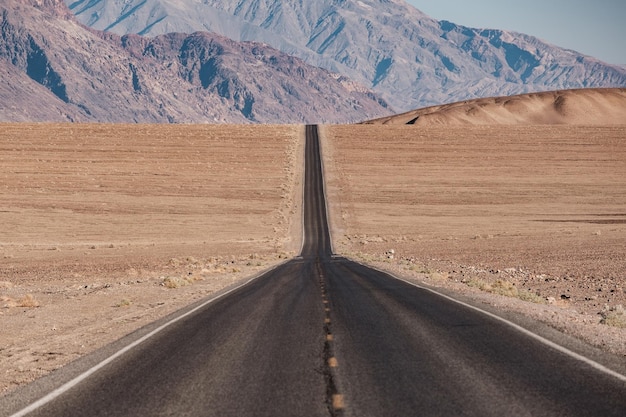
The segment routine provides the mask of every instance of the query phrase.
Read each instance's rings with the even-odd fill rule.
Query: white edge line
[[[481,313],[499,321],[511,327],[525,335],[534,339],[556,350],[588,365],[597,370],[616,378],[622,382],[626,382],[626,376],[619,373],[595,361],[568,349],[521,326],[495,314],[482,309],[449,296],[427,287],[415,283],[399,277],[389,272],[352,260],[354,262],[363,266],[374,269],[380,272],[390,276],[397,280],[401,281],[420,289],[425,290],[463,306]]]
[[[333,239],[333,235],[330,224],[330,214],[328,204],[329,206],[329,201],[327,195],[327,187],[325,175],[325,167],[323,155],[322,136],[324,136],[324,140],[327,140],[324,128],[324,135],[322,132],[322,125],[317,125],[318,134],[319,152],[320,162],[321,166],[322,184],[324,199],[328,230],[330,243],[331,255],[335,254]]]
[[[33,403],[19,411],[9,416],[12,417],[22,417],[34,411],[50,402],[74,387],[99,370],[134,348],[157,334],[173,324],[187,317],[210,304],[218,300],[264,275],[274,270],[289,261],[286,261],[256,275],[239,285],[215,297],[210,299],[189,311],[171,320],[137,340],[123,348],[94,366]]]
[[[301,256],[304,248],[305,242],[305,226],[304,222],[305,200],[305,195],[306,173],[306,154],[307,146],[306,148],[307,132],[307,125],[303,125],[304,134],[302,138],[304,140],[302,160],[305,165],[303,169],[302,174],[301,180],[302,186],[301,195],[302,193],[301,204],[301,245],[300,250],[297,256]]]

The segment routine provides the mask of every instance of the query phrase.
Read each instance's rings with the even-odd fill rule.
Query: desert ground
[[[331,225],[336,251],[404,277],[471,296],[479,302],[523,313],[605,349],[626,357],[626,230],[626,126],[508,125],[424,127],[380,124],[353,126],[328,126],[323,129],[323,146]]]
[[[301,246],[301,171],[303,151],[303,126],[217,126],[1,124],[0,129],[0,355],[0,395],[37,378],[182,307],[293,256]]]
[[[300,247],[304,128],[300,126],[217,126],[0,124],[0,396],[181,308],[296,255]],[[428,110],[420,125],[412,113],[360,126],[322,126],[322,148],[334,251],[404,277],[469,298],[481,305],[529,316],[626,359],[626,137],[626,92],[616,89],[560,93],[507,100],[489,99]],[[545,111],[559,116],[534,123],[519,114],[538,115]],[[604,117],[581,125],[581,110]]]

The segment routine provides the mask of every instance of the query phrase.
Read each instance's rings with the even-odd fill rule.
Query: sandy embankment
[[[589,126],[605,126],[617,124],[626,124],[626,88],[597,88],[593,89],[580,89],[553,91],[502,97],[484,98],[429,107],[415,110],[400,114],[377,119],[366,123],[394,125],[412,124],[417,127],[438,126],[503,125],[547,125],[555,124]]]
[[[290,257],[301,247],[302,128],[293,126],[148,126],[0,124],[0,352],[0,394],[22,385],[217,290]]]

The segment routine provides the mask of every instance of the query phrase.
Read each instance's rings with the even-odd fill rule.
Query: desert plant
[[[132,303],[132,301],[126,298],[125,298],[121,300],[114,306],[117,307],[126,307],[131,305]]]
[[[185,277],[166,277],[162,279],[161,285],[167,287],[165,288],[173,289],[192,284],[195,282],[203,280],[203,278],[199,276],[194,276],[190,275]]]
[[[492,286],[488,283],[486,281],[475,278],[473,278],[464,282],[470,287],[477,288],[482,291],[488,292],[492,292]]]
[[[607,304],[604,309],[600,314],[602,317],[600,323],[610,326],[621,328],[626,328],[626,310],[621,304],[610,308]]]
[[[510,297],[518,297],[519,293],[517,288],[511,283],[507,281],[498,279],[492,286],[492,291],[493,293]]]
[[[17,306],[20,307],[32,308],[39,307],[40,305],[39,301],[34,298],[32,294],[27,294],[18,301]]]
[[[161,285],[165,286],[166,288],[173,289],[178,288],[182,286],[187,285],[187,282],[179,278],[175,277],[168,277],[164,278]]]
[[[542,297],[528,290],[521,290],[508,281],[498,279],[494,284],[475,278],[465,282],[468,286],[480,289],[482,291],[514,298],[517,298],[523,301],[531,302],[539,304],[545,303],[545,299]]]
[[[518,293],[517,298],[518,298],[524,301],[532,302],[538,304],[545,304],[547,300],[543,297],[531,291],[527,290],[518,290]]]

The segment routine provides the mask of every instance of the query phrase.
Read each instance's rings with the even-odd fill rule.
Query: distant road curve
[[[303,249],[300,256],[165,324],[104,360],[92,364],[52,389],[42,399],[26,400],[30,387],[0,401],[1,415],[22,416],[324,416],[624,416],[626,408],[626,377],[490,314],[344,258],[333,256],[328,226],[317,126],[307,126]]]

